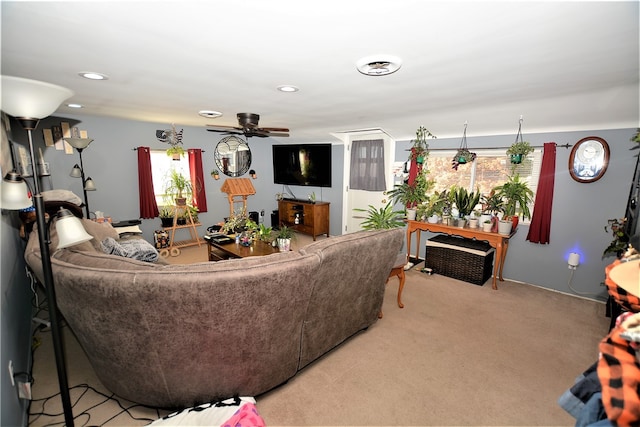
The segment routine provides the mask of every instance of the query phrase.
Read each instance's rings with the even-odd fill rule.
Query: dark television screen
[[[273,157],[274,183],[286,185],[314,186],[323,187],[331,187],[331,176],[332,172],[331,153],[331,143],[325,143],[323,144],[298,144],[276,145],[272,145]]]

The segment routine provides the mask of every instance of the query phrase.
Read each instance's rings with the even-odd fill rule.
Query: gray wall
[[[548,245],[531,244],[525,240],[528,227],[522,224],[510,245],[504,274],[506,278],[573,294],[567,285],[570,277],[566,261],[569,252],[578,250],[582,255],[581,264],[575,272],[572,282],[574,288],[586,297],[602,300],[606,299],[606,290],[601,284],[604,278],[604,267],[614,259],[601,259],[601,254],[612,238],[604,229],[607,219],[623,216],[636,162],[630,139],[635,129],[527,134],[525,128],[525,138],[535,145],[553,141],[559,144],[573,144],[585,136],[598,136],[607,140],[611,149],[611,162],[605,176],[595,183],[581,184],[572,180],[566,170],[570,150],[558,147],[551,239]],[[101,210],[116,220],[138,218],[137,155],[133,148],[140,146],[162,149],[168,147],[155,139],[155,130],[170,128],[170,123],[159,124],[75,115],[42,120],[34,134],[36,146],[43,146],[42,129],[68,121],[87,131],[94,141],[83,153],[85,170],[98,186],[98,191],[88,193],[91,211]],[[19,237],[16,213],[3,212],[1,225],[2,265],[2,394],[2,425],[25,424],[24,412],[26,407],[18,401],[10,385],[6,367],[9,358],[13,360],[17,370],[28,370],[30,363],[29,349],[31,325],[30,293],[22,259],[24,245]],[[207,225],[219,222],[230,213],[226,195],[219,190],[225,178],[216,181],[207,174],[214,168],[213,152],[216,144],[223,136],[198,127],[184,127],[183,140],[186,148],[202,148],[209,212],[200,214],[203,234]],[[258,179],[252,181],[257,194],[248,198],[248,206],[251,211],[265,211],[265,223],[271,225],[270,212],[278,207],[274,194],[284,191],[282,186],[273,184],[272,175],[271,144],[296,142],[294,137],[286,139],[249,139],[253,157],[252,168],[258,172]],[[331,234],[341,234],[343,180],[342,176],[343,146],[329,137],[324,142],[335,143],[333,150],[333,188],[290,187],[298,198],[305,198],[313,191],[320,200],[331,202]],[[50,163],[52,177],[43,179],[43,189],[68,189],[82,197],[80,180],[69,177],[69,171],[79,160],[77,152],[69,155],[48,147],[44,151],[45,161]],[[507,147],[514,139],[514,135],[485,137],[467,137],[470,149],[496,146]],[[152,241],[153,231],[160,227],[159,219],[143,220],[141,227],[145,238]],[[430,142],[431,148],[458,148],[459,139],[438,139]],[[406,161],[410,141],[398,141],[396,151],[396,161]],[[14,141],[25,143],[23,131],[14,131]],[[423,233],[422,254],[428,233]]]

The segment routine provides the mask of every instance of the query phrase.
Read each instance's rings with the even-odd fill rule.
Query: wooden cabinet
[[[316,240],[316,237],[323,234],[329,235],[329,227],[330,203],[326,202],[313,202],[283,199],[278,202],[279,224],[283,224],[299,232],[310,235]]]

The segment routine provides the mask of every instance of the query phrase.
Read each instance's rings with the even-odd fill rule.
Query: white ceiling
[[[367,128],[381,128],[398,140],[413,138],[416,127],[423,125],[440,138],[460,136],[467,121],[469,136],[516,133],[519,119],[523,115],[523,133],[638,127],[639,123],[639,2],[514,1],[332,0],[313,2],[294,0],[237,0],[189,1],[164,1],[2,2],[2,73],[55,83],[72,89],[76,95],[69,100],[85,105],[79,113],[189,126],[236,125],[236,112],[260,113],[260,127],[290,127],[290,141],[328,141],[335,132]],[[401,57],[402,68],[392,75],[372,77],[359,74],[355,65],[360,58],[381,53]],[[80,71],[96,71],[110,76],[107,81],[97,82],[79,78]],[[204,109],[224,112],[221,118],[207,120],[196,113]],[[300,87],[297,93],[280,93],[275,88],[285,83]],[[62,105],[58,113],[75,114],[79,112]]]

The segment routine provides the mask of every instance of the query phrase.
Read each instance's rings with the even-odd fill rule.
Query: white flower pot
[[[469,219],[469,228],[476,229],[474,228],[478,228],[478,226],[479,220],[476,218],[472,218],[474,219]]]
[[[491,229],[493,224],[490,222],[488,223],[483,223],[482,226],[484,232],[491,232]]]
[[[438,223],[439,219],[439,216],[437,215],[431,215],[427,220],[428,223],[432,223],[433,224]]]
[[[462,218],[461,218],[457,220],[457,227],[460,228],[464,228],[466,224],[466,219]]]
[[[407,220],[414,221],[416,220],[417,209],[407,209]]]
[[[481,214],[480,219],[480,224],[485,224],[483,223],[487,220],[491,220],[492,216],[491,214]]]
[[[512,225],[513,225],[512,221],[508,221],[500,220],[498,226],[498,230],[499,234],[504,235],[508,235],[511,233]]]
[[[291,239],[286,239],[278,238],[277,241],[278,247],[281,252],[286,252],[290,251],[290,247]]]

